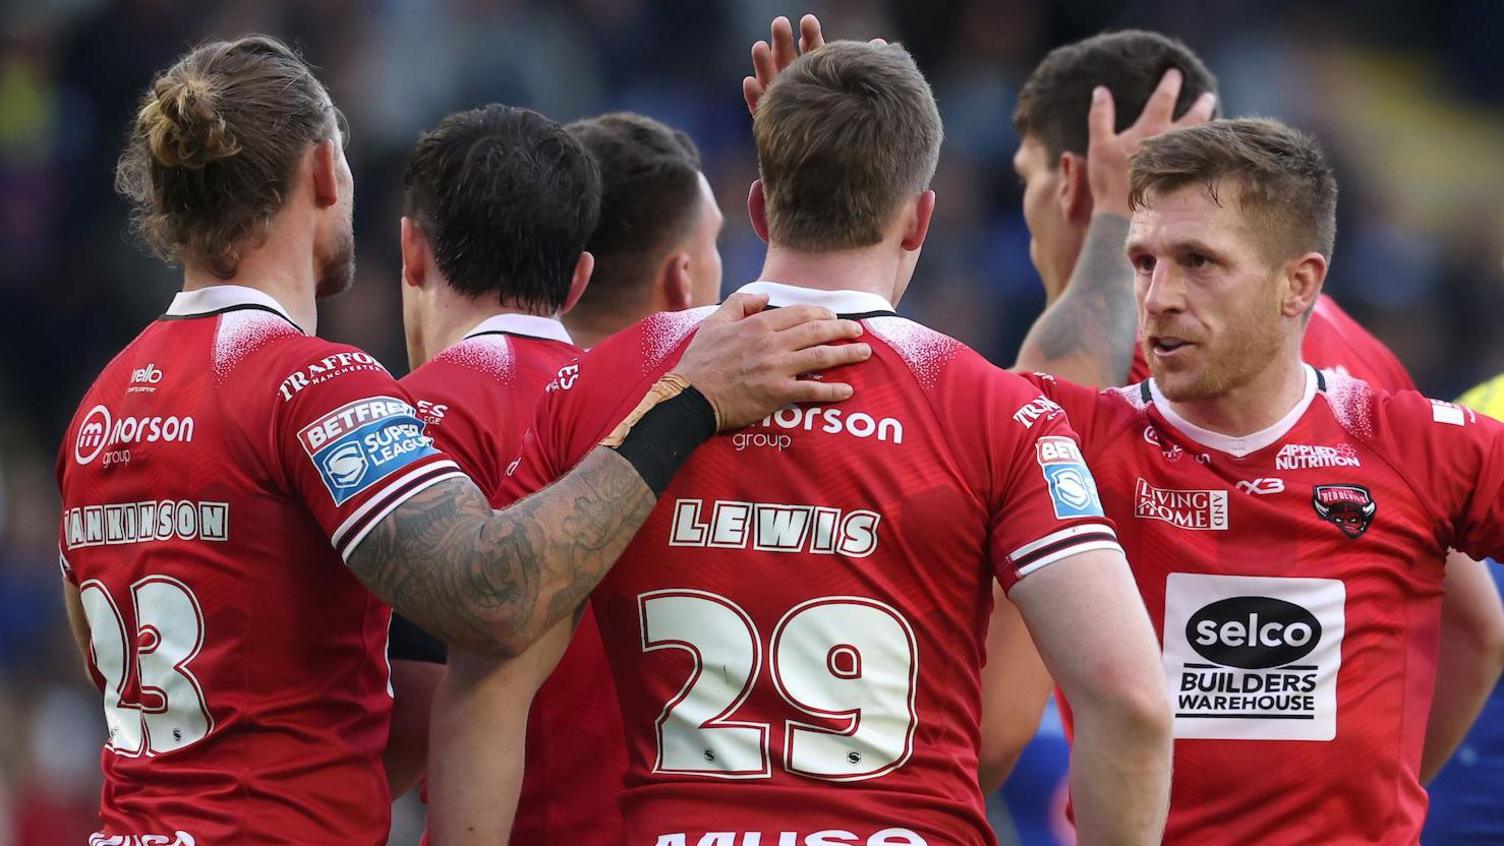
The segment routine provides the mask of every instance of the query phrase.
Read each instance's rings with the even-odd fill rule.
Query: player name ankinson
[[[69,549],[93,546],[176,540],[196,540],[222,542],[229,541],[229,505],[223,502],[161,500],[130,503],[108,504],[71,508],[64,515],[64,535]]]
[[[284,401],[291,400],[293,396],[307,387],[350,372],[367,371],[384,371],[385,369],[374,357],[364,352],[354,351],[334,354],[312,363],[286,377],[280,385],[280,392]]]
[[[1357,467],[1362,466],[1356,451],[1351,445],[1344,444],[1336,446],[1297,444],[1287,444],[1277,453],[1275,466],[1277,470],[1292,470],[1334,467]]]
[[[843,511],[837,508],[735,501],[705,501],[698,499],[677,499],[668,545],[685,547],[748,548],[761,551],[793,553],[804,552],[861,557],[872,555],[878,545],[877,530],[881,515],[867,510]]]

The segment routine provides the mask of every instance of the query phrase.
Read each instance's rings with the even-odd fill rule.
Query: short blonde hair
[[[817,253],[878,244],[901,201],[927,189],[937,165],[944,131],[932,91],[908,52],[900,46],[838,41],[801,56],[780,75],[759,102],[754,119],[754,130],[765,196],[770,240],[781,245]]]

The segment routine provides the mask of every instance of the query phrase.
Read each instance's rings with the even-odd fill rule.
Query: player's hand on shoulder
[[[1170,130],[1201,124],[1211,119],[1216,105],[1216,95],[1210,92],[1204,93],[1178,120],[1172,117],[1183,83],[1183,74],[1179,69],[1170,68],[1165,73],[1135,122],[1120,133],[1115,131],[1115,104],[1110,90],[1104,85],[1094,89],[1089,115],[1089,140],[1087,158],[1087,174],[1095,211],[1130,216],[1129,199],[1129,161],[1146,139]]]
[[[864,361],[871,356],[871,347],[864,343],[837,344],[860,337],[863,327],[856,321],[839,319],[823,306],[799,305],[763,311],[768,299],[763,295],[735,294],[703,322],[674,370],[704,395],[715,409],[720,430],[739,429],[790,403],[843,401],[852,395],[852,387],[844,383],[802,378],[802,375]]]

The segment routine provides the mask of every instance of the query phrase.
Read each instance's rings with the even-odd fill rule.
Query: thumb
[[[1115,107],[1111,93],[1106,86],[1097,86],[1093,91],[1088,119],[1089,129],[1089,148],[1108,143],[1114,138]]]
[[[716,311],[711,314],[701,325],[708,326],[730,324],[761,312],[769,301],[768,295],[762,294],[736,293],[727,298]]]

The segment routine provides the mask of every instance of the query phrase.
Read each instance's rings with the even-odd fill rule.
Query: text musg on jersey
[[[299,440],[312,460],[336,505],[341,505],[398,469],[435,452],[431,439],[423,435],[423,425],[410,405],[399,399],[383,396],[367,398],[348,403],[326,414],[299,431]]]
[[[1282,578],[1169,573],[1166,584],[1164,626],[1164,673],[1175,716],[1176,738],[1329,741],[1335,737],[1338,677],[1345,626],[1345,585],[1338,579]]]

